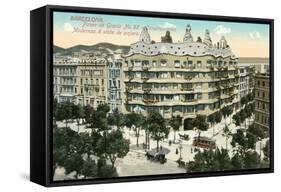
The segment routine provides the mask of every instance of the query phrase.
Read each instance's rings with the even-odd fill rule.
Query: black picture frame
[[[78,185],[87,184],[110,183],[140,181],[189,178],[217,176],[252,174],[265,173],[273,173],[274,171],[274,90],[274,20],[270,19],[224,16],[202,15],[179,13],[156,12],[129,10],[108,9],[100,8],[76,7],[49,5],[30,11],[30,58],[31,62],[30,73],[30,125],[30,180],[41,185],[51,187],[55,186]],[[53,29],[53,19],[52,15],[53,11],[88,13],[98,13],[114,15],[139,16],[148,17],[173,18],[201,20],[235,22],[247,23],[268,24],[270,27],[270,56],[269,60],[270,66],[270,147],[271,151],[270,156],[270,168],[232,171],[177,174],[158,175],[148,176],[133,176],[127,177],[107,178],[88,180],[78,180],[56,181],[52,181],[52,99],[53,73],[52,69],[53,37],[52,33]]]

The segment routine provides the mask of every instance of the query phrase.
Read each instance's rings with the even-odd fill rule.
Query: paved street
[[[174,133],[172,129],[168,137],[168,138],[158,143],[164,150],[165,148],[167,161],[165,164],[156,163],[146,159],[145,152],[143,148],[143,144],[145,141],[145,134],[144,130],[140,130],[139,143],[139,147],[136,146],[136,139],[135,132],[125,127],[123,129],[124,133],[124,137],[130,140],[130,151],[127,156],[122,159],[117,159],[116,164],[117,171],[119,176],[142,175],[164,174],[175,173],[183,173],[186,171],[178,166],[176,162],[180,157],[180,153],[182,157],[182,161],[188,162],[193,160],[195,153],[192,144],[194,136],[198,136],[198,132],[193,130],[185,131],[178,131],[176,134],[176,144],[173,143],[169,146],[169,140],[172,141],[174,140]],[[220,123],[211,128],[206,131],[202,131],[200,135],[203,136],[211,137],[216,140],[216,144],[218,148],[226,148],[226,142],[225,137],[223,133],[223,129],[225,125],[225,120],[223,119]],[[231,125],[231,116],[226,121],[231,132],[235,133],[238,128],[232,123]],[[257,142],[256,149],[258,153],[262,152],[259,147],[264,147],[267,139],[263,139],[261,146],[259,141]],[[56,170],[56,177],[60,178],[64,176],[64,171],[64,169]],[[232,156],[233,149],[230,143],[232,138],[230,137],[227,144],[228,145],[229,155]],[[188,134],[190,139],[188,141],[180,139],[179,134]],[[90,129],[85,129],[85,125],[79,125],[79,132],[90,132]],[[150,139],[150,149],[155,149],[157,145],[156,141]],[[69,123],[68,125],[72,130],[77,131],[77,127],[76,123]],[[62,122],[58,122],[58,126],[62,127],[66,125]],[[182,148],[181,153],[179,147],[179,146],[181,144]],[[71,178],[71,174],[67,176]],[[178,148],[178,153],[175,152]],[[213,137],[213,131],[215,134]]]

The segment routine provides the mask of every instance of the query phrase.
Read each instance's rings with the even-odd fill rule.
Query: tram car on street
[[[208,137],[202,136],[198,137],[194,137],[193,144],[193,146],[202,148],[207,149],[215,149],[216,147],[216,141],[213,139]]]

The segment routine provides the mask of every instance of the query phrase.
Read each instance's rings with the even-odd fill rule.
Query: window
[[[202,63],[202,61],[197,61],[197,67],[201,67]]]
[[[166,66],[167,64],[167,60],[162,59],[160,62],[161,67],[162,66]]]
[[[180,67],[180,61],[179,60],[175,60],[174,63],[175,67],[178,67],[176,68]]]
[[[205,110],[205,105],[203,104],[199,104],[197,108],[198,111],[202,111]]]

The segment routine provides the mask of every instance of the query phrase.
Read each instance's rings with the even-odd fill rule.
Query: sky
[[[77,45],[93,45],[102,42],[107,42],[120,45],[129,45],[138,41],[140,32],[144,26],[147,26],[151,39],[157,42],[161,42],[161,36],[165,35],[166,30],[169,30],[173,40],[173,42],[182,42],[186,27],[189,23],[192,29],[191,32],[195,41],[199,35],[204,40],[205,29],[209,29],[213,44],[214,43],[218,42],[223,35],[225,37],[233,52],[239,57],[269,57],[269,25],[265,24],[258,24],[233,22],[197,20],[161,18],[127,16],[79,13],[63,12],[54,12],[53,27],[53,36],[54,44],[63,48],[68,48]]]

